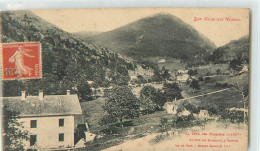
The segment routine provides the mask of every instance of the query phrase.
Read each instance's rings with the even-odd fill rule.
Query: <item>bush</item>
[[[160,126],[162,131],[166,131],[167,127],[168,119],[166,118],[161,118],[160,121],[161,125]]]
[[[179,127],[189,127],[194,125],[194,118],[192,114],[191,114],[187,116],[178,116],[176,122],[176,126]]]
[[[137,77],[140,82],[140,84],[143,83],[147,83],[147,81],[143,76],[139,75]]]
[[[174,132],[168,133],[170,132],[166,132],[166,134],[164,133],[157,135],[153,140],[152,138],[151,143],[154,143],[152,144],[157,143],[164,141],[168,139],[171,139],[171,136],[173,136]]]
[[[190,79],[187,79],[186,81],[186,85],[190,85],[191,82]]]
[[[205,83],[207,83],[213,78],[207,77],[205,79],[204,77]]]
[[[221,75],[221,70],[219,69],[217,69],[216,72],[217,75]]]
[[[227,110],[221,113],[221,115],[222,119],[227,120],[233,123],[240,123],[244,122],[244,114],[243,111],[229,111]],[[248,119],[247,117],[245,120],[247,121]]]
[[[184,108],[191,112],[192,113],[198,113],[199,111],[197,107],[190,103],[186,100],[187,101],[183,101],[183,102],[179,104],[177,111],[177,113],[181,112],[185,109]]]
[[[215,84],[215,87],[222,87],[222,84],[218,82]]]
[[[201,89],[199,83],[199,81],[194,79],[193,79],[191,83],[190,82],[190,86],[193,90],[193,94],[194,92],[195,89],[200,90]]]
[[[212,72],[207,72],[206,75],[207,76],[213,75],[210,73]]]
[[[190,76],[194,76],[198,74],[197,70],[196,69],[194,70],[190,69],[188,72],[189,77]]]
[[[224,84],[217,82],[215,85],[215,87],[222,88],[228,88],[232,87],[232,85],[227,83],[222,83]]]
[[[203,77],[199,77],[198,80],[200,81],[204,81],[204,78]]]

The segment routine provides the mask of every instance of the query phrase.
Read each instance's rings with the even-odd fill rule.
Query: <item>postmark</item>
[[[39,42],[26,42],[22,43],[3,43],[2,46],[2,80],[6,80],[25,79],[37,79],[42,78],[42,70],[41,49],[41,43]]]

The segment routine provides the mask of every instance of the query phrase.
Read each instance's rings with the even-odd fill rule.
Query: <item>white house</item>
[[[66,95],[44,95],[42,91],[39,92],[39,96],[26,96],[26,92],[22,90],[22,95],[15,97],[5,97],[1,98],[4,105],[8,106],[8,109],[12,111],[18,111],[20,114],[18,119],[29,132],[29,141],[25,141],[25,149],[35,148],[49,150],[54,150],[74,147],[74,116],[82,113],[82,112],[78,97],[77,95],[71,95],[69,89]]]
[[[185,82],[189,79],[189,75],[187,74],[181,74],[183,75],[178,75],[176,80],[181,82]]]
[[[175,100],[171,102],[166,102],[165,105],[164,104],[166,110],[168,114],[172,114],[176,115],[177,114],[177,110],[179,106],[179,105],[181,102],[182,101],[177,101]]]

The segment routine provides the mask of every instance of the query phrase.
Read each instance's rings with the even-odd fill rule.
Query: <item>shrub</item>
[[[161,125],[160,126],[162,131],[165,131],[167,129],[166,125],[167,127],[168,119],[166,118],[161,118],[160,121]]]
[[[233,85],[226,83],[222,83],[224,84],[217,82],[215,85],[215,87],[222,88],[229,88]]]
[[[193,79],[191,83],[190,82],[190,86],[193,90],[193,94],[194,92],[195,89],[200,90],[201,89],[199,83],[199,81],[194,79]]]
[[[206,75],[207,76],[213,75],[210,73],[212,72],[207,72]]]
[[[190,103],[186,100],[187,101],[183,101],[183,102],[179,104],[177,111],[178,113],[183,111],[184,109],[184,108],[191,112],[192,113],[198,113],[199,112],[197,107]]]
[[[216,72],[217,75],[221,75],[221,70],[219,69],[217,69]]]
[[[204,81],[204,78],[203,77],[199,77],[198,80],[200,81]]]
[[[192,114],[191,114],[187,116],[178,116],[176,122],[176,126],[179,127],[189,127],[194,125],[194,118]]]
[[[244,115],[243,111],[231,111],[225,110],[225,111],[221,113],[221,118],[225,120],[227,120],[233,123],[240,123],[244,122],[244,116],[243,113]],[[247,121],[248,119],[247,117],[245,120]]]
[[[207,83],[213,78],[207,77],[205,79],[204,77],[205,83]]]
[[[194,70],[190,69],[188,72],[189,77],[190,76],[194,76],[198,74],[197,70],[196,69]]]

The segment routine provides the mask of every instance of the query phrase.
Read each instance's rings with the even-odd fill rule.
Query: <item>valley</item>
[[[36,95],[40,89],[44,91],[44,95],[63,95],[68,91],[78,96],[83,115],[75,117],[74,129],[75,133],[75,147],[81,140],[84,144],[76,149],[81,150],[124,150],[129,142],[138,145],[138,142],[145,142],[144,147],[148,148],[152,147],[157,148],[161,145],[175,141],[180,137],[184,138],[187,131],[202,132],[213,129],[209,126],[220,127],[223,132],[228,128],[235,129],[242,126],[238,131],[246,135],[243,128],[248,124],[249,84],[250,69],[249,64],[249,35],[233,40],[222,46],[218,47],[212,41],[182,19],[167,13],[160,13],[145,17],[112,30],[104,32],[86,31],[71,33],[65,31],[43,19],[30,11],[20,11],[16,13],[7,11],[0,14],[3,21],[1,37],[3,43],[39,41],[42,45],[42,65],[43,77],[39,79],[34,79],[2,81],[3,88],[2,97],[19,96],[22,90],[28,92],[28,96]],[[84,138],[86,131],[93,136],[93,140],[88,141]],[[84,132],[78,127],[85,127]],[[188,148],[194,145],[188,144]]]

